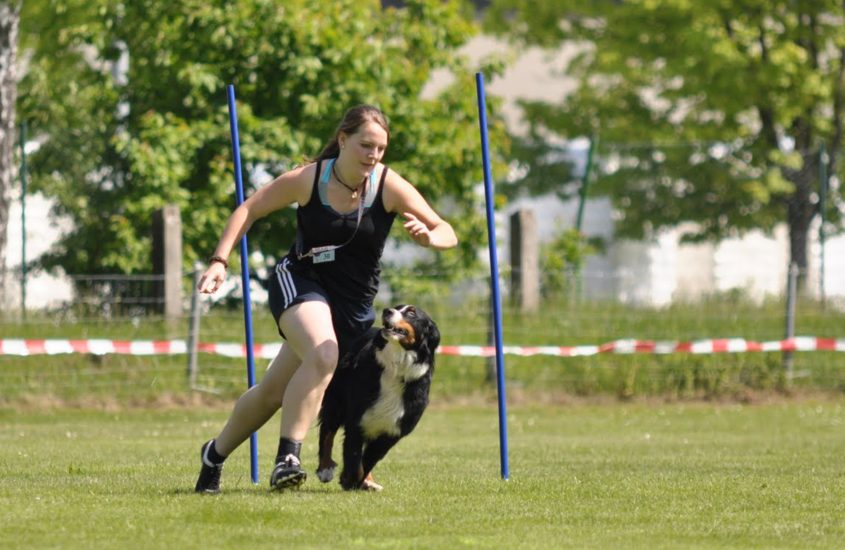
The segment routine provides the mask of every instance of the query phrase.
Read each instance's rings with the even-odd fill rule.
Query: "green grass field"
[[[496,405],[433,405],[415,433],[400,443],[374,473],[386,489],[378,494],[342,492],[336,483],[321,485],[313,474],[300,490],[280,494],[268,492],[267,479],[277,436],[277,418],[260,431],[260,485],[250,483],[247,444],[227,462],[221,496],[193,495],[200,443],[220,429],[229,411],[220,408],[153,410],[0,409],[0,538],[4,546],[19,548],[227,548],[231,547],[382,548],[738,547],[779,548],[837,548],[845,538],[845,401],[842,397],[748,405],[711,403],[512,406],[509,410],[511,480],[500,481]],[[313,472],[316,444],[313,429],[304,447],[305,466]]]

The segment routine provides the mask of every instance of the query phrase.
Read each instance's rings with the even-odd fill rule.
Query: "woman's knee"
[[[330,340],[326,340],[315,347],[312,354],[313,363],[318,373],[323,376],[331,376],[336,368],[339,356],[338,345],[336,341]]]

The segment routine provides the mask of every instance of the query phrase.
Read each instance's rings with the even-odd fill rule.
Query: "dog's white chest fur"
[[[396,436],[401,435],[399,423],[404,415],[403,395],[405,383],[422,377],[429,370],[429,365],[425,363],[416,363],[416,352],[406,350],[392,340],[383,349],[376,352],[376,358],[383,369],[380,379],[380,390],[378,399],[363,415],[361,421],[361,427],[364,434],[368,439],[373,439],[382,434]]]

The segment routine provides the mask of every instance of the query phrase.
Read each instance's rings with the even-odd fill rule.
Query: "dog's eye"
[[[413,307],[409,307],[405,312],[406,317],[415,318],[417,314],[415,309]]]

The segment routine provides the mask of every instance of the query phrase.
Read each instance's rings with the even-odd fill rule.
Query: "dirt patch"
[[[145,409],[170,410],[188,408],[231,408],[235,400],[221,398],[207,393],[199,392],[190,393],[164,393],[148,398],[140,398],[120,399],[108,396],[83,396],[71,398],[62,397],[51,394],[28,394],[12,399],[0,400],[0,408],[11,408],[22,411],[33,410],[71,409],[98,410],[113,412],[130,409]]]
[[[747,389],[719,396],[698,395],[688,396],[644,396],[626,397],[610,394],[580,395],[557,392],[528,391],[517,387],[507,389],[506,401],[508,406],[524,406],[533,405],[566,407],[577,406],[631,404],[662,405],[676,403],[728,404],[763,405],[807,401],[841,401],[845,396],[842,391],[826,390],[756,391]],[[13,409],[22,411],[35,410],[71,409],[98,410],[113,412],[131,409],[171,410],[204,408],[230,410],[237,398],[218,396],[203,392],[177,393],[164,392],[153,397],[122,399],[100,396],[84,396],[72,398],[65,398],[50,394],[31,394],[9,399],[0,399],[0,408]],[[466,394],[446,395],[432,394],[430,407],[435,408],[449,408],[467,406],[497,406],[498,398],[495,389]]]
[[[760,391],[745,389],[729,394],[711,396],[703,394],[679,397],[670,395],[622,397],[612,394],[577,395],[560,392],[527,391],[520,388],[507,388],[506,405],[523,406],[529,405],[558,406],[565,407],[570,406],[632,404],[661,405],[679,403],[766,405],[780,403],[810,401],[841,401],[845,396],[842,391],[830,390],[806,389],[783,391]],[[488,392],[477,392],[472,394],[443,396],[431,395],[431,407],[497,406],[498,398],[494,389]]]

